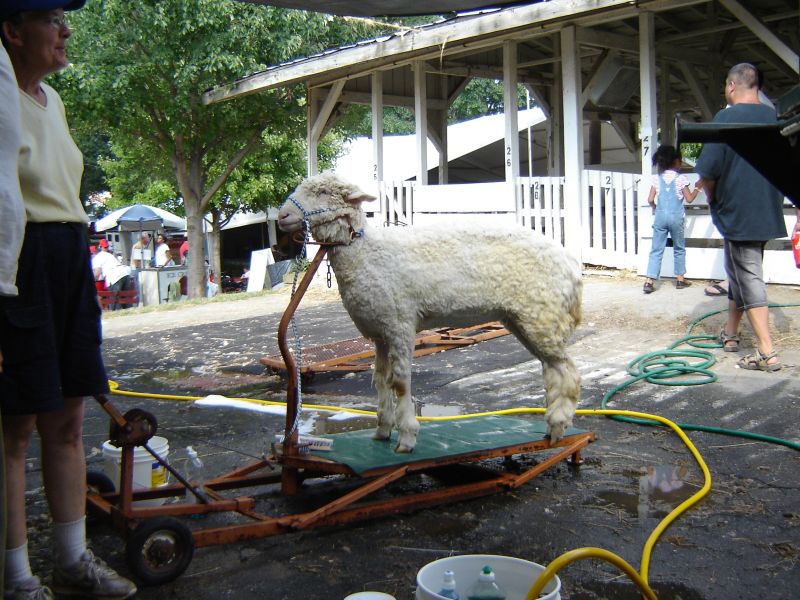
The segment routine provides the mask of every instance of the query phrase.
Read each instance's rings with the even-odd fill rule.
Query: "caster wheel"
[[[194,548],[194,542],[191,530],[174,517],[156,517],[145,520],[138,524],[129,537],[126,544],[126,556],[128,565],[134,575],[145,585],[158,585],[174,580],[182,574],[192,560]]]
[[[116,488],[112,480],[104,473],[97,471],[87,471],[86,478],[87,488],[91,491],[100,494],[114,492]]]
[[[87,471],[86,475],[87,491],[98,494],[111,493],[115,491],[115,486],[112,480],[104,473],[97,471]],[[87,499],[86,516],[88,526],[94,526],[102,522],[101,516],[103,512],[96,508],[94,504]]]

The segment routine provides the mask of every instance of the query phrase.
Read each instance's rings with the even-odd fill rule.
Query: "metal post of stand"
[[[288,457],[297,456],[299,451],[297,446],[298,434],[295,424],[299,416],[298,395],[299,383],[296,359],[291,352],[286,338],[288,326],[297,308],[327,252],[327,247],[321,246],[308,268],[305,275],[298,285],[284,313],[279,325],[278,338],[279,349],[286,365],[288,377],[285,431],[283,446],[283,454]],[[296,494],[300,484],[299,469],[284,465],[282,472],[282,494],[287,495]]]

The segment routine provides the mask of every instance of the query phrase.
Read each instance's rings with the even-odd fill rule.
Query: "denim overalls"
[[[668,233],[673,240],[674,268],[676,276],[684,275],[686,271],[685,260],[685,240],[684,225],[685,211],[682,198],[676,194],[676,184],[679,176],[677,172],[675,177],[668,185],[663,178],[663,174],[659,175],[659,188],[653,228],[652,248],[650,252],[647,270],[647,277],[654,280],[659,278],[662,260]]]

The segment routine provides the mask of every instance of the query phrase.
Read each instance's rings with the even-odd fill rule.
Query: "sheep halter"
[[[334,208],[324,208],[311,211],[307,211],[299,201],[291,194],[287,200],[292,202],[296,206],[303,216],[303,220],[304,242],[302,252],[304,258],[306,255],[306,246],[308,243],[308,234],[311,228],[309,217],[315,215],[327,212],[335,212]],[[364,228],[357,230],[353,227],[349,216],[346,216],[348,223],[351,243],[355,239],[364,235]],[[318,245],[331,246],[344,245],[343,243],[337,242],[331,242],[325,243],[317,242]]]

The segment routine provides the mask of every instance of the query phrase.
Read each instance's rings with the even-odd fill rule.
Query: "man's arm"
[[[702,188],[708,200],[709,204],[714,202],[715,198],[715,180],[703,177],[700,177],[696,184],[696,188],[698,187]]]

